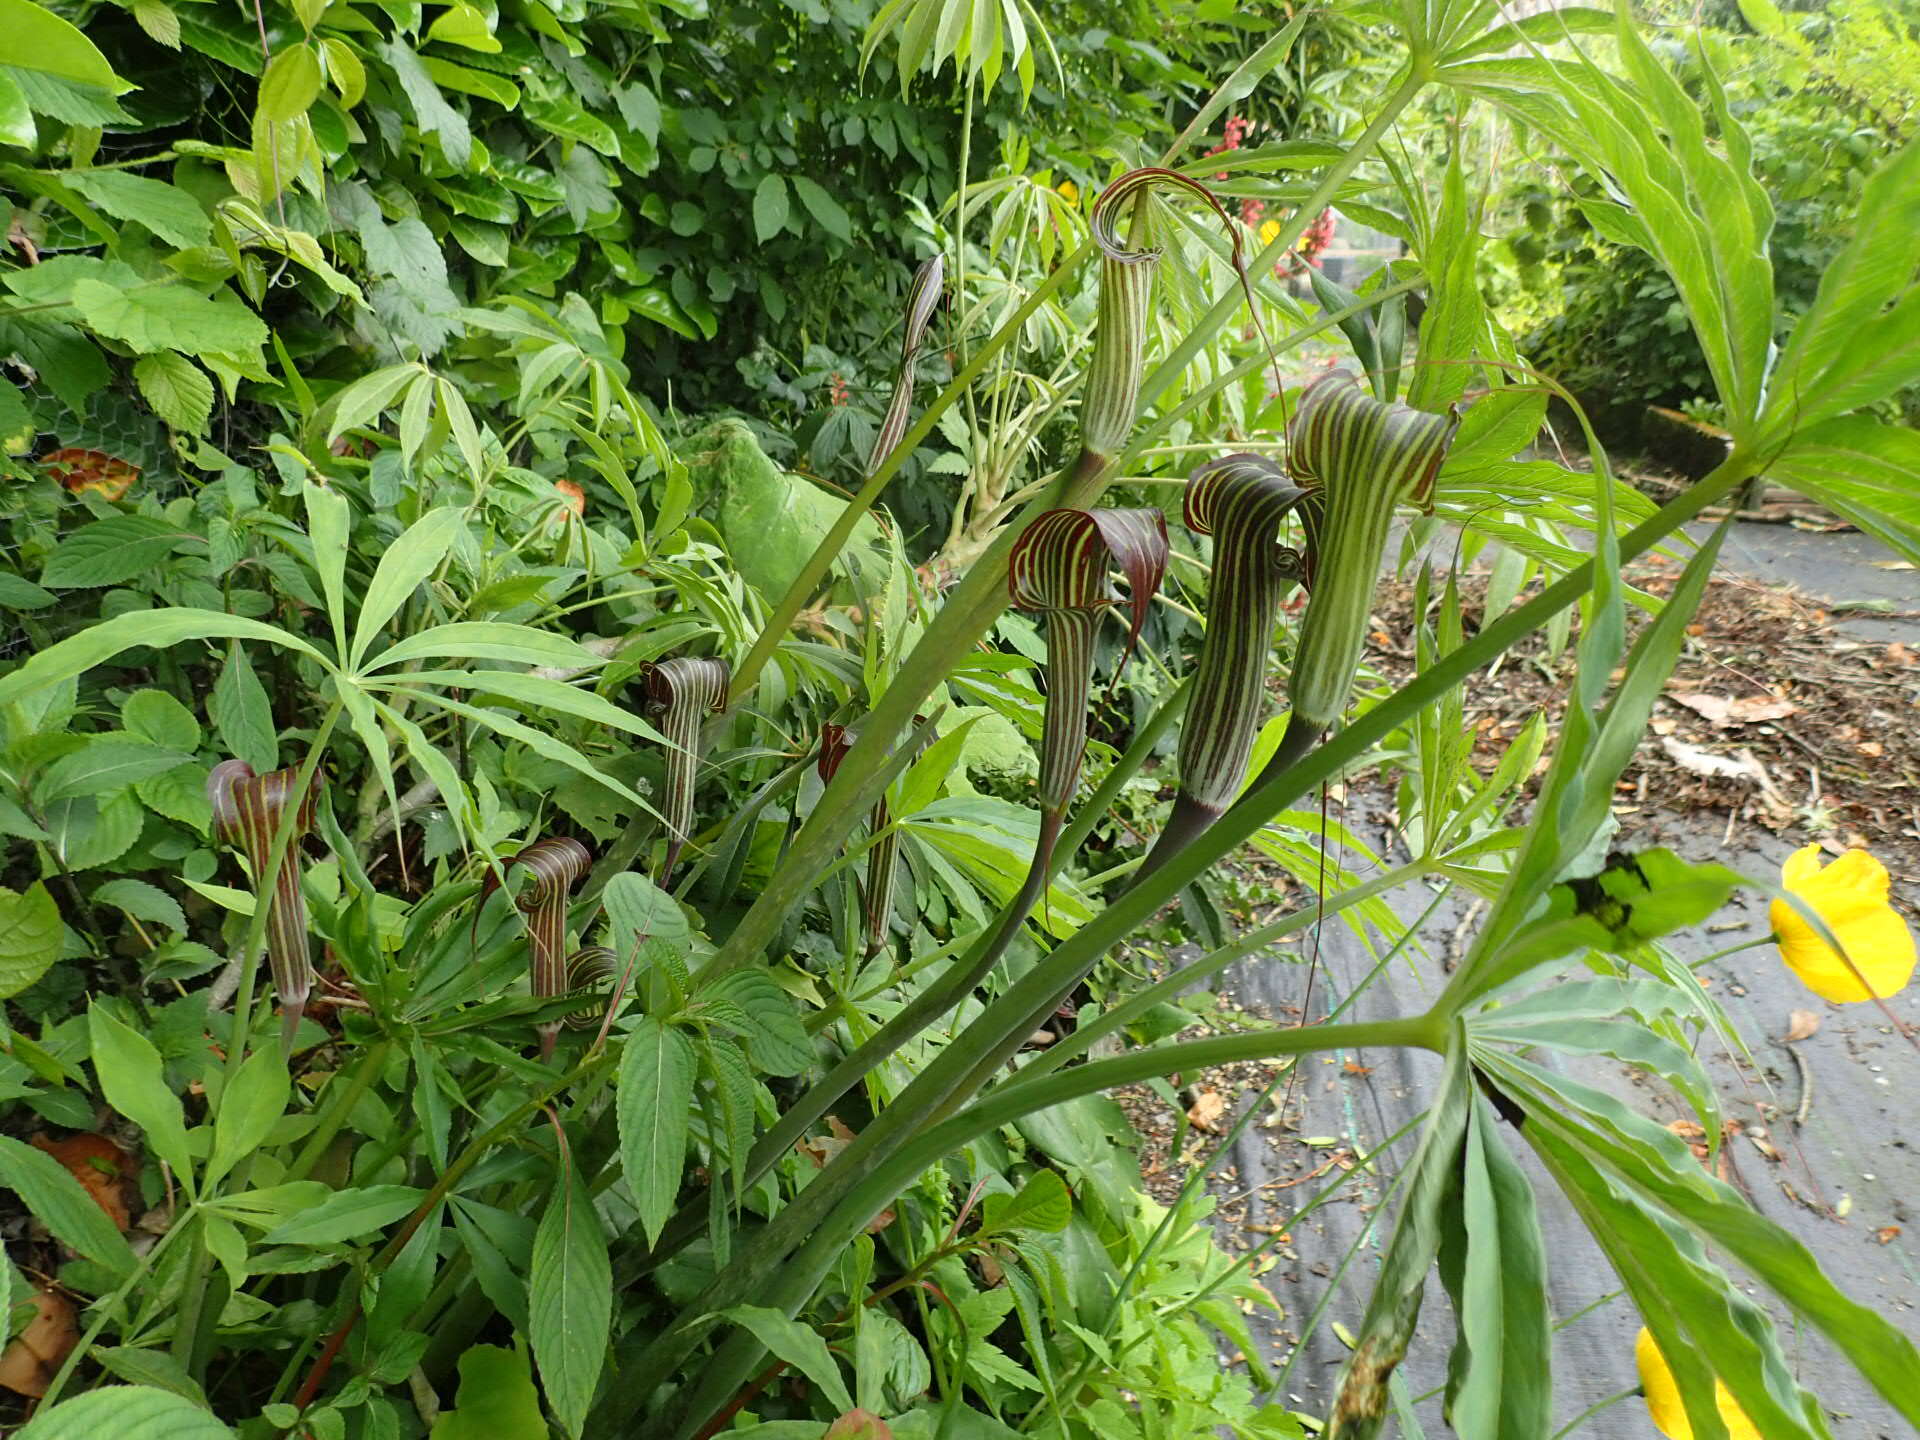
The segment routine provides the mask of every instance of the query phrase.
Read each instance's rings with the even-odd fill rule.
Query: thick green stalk
[[[855,527],[907,459],[931,433],[940,416],[960,398],[993,357],[1022,333],[1028,320],[1096,250],[1091,239],[1063,259],[1058,268],[1033,291],[1009,320],[979,348],[907,431],[903,439],[846,506],[772,612],[750,650],[734,672],[728,703],[736,704],[754,689],[760,674],[854,532]]]
[[[1360,757],[1425,705],[1460,683],[1585,594],[1594,582],[1594,563],[1587,560],[1529,602],[1513,609],[1301,760],[1285,767],[1271,766],[1207,834],[1173,855],[1154,878],[1121,896],[1019,980],[962,1036],[957,1039],[737,1256],[734,1261],[683,1314],[701,1317],[754,1295],[764,1304],[766,1275],[795,1273],[785,1257],[808,1235],[821,1233],[830,1212],[951,1102],[957,1078],[996,1048],[1057,991],[1063,978],[1081,974],[1219,858],[1242,845],[1280,811]],[[1618,546],[1622,562],[1646,552],[1736,487],[1753,468],[1753,458],[1737,449],[1717,470],[1633,530]],[[603,1416],[632,1416],[698,1341],[690,1326],[675,1324],[625,1368],[603,1403]]]
[[[802,1250],[765,1280],[757,1303],[792,1309],[804,1302],[851,1238],[924,1170],[980,1136],[1029,1114],[1093,1093],[1171,1073],[1341,1048],[1398,1047],[1444,1049],[1445,1030],[1422,1016],[1388,1021],[1258,1031],[1181,1044],[1152,1047],[1030,1081],[1016,1080],[922,1134],[868,1169],[829,1223],[815,1229]],[[757,1340],[740,1330],[720,1348],[687,1403],[676,1433],[685,1437],[735,1392],[741,1373],[750,1373],[764,1351]]]

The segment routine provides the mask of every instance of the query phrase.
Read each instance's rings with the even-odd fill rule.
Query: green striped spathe
[[[907,428],[916,378],[918,358],[934,313],[943,295],[944,256],[937,254],[918,266],[909,290],[900,361],[892,397],[868,460],[866,473],[870,478],[900,442]]]
[[[1117,567],[1127,579],[1131,617],[1127,655],[1136,643],[1148,608],[1163,579],[1169,552],[1164,515],[1156,508],[1049,511],[1037,518],[1018,538],[1009,560],[1009,589],[1013,604],[1045,615],[1047,646],[1047,691],[1040,764],[1040,801],[1045,813],[1061,816],[1073,798],[1085,749],[1096,635],[1103,610],[1121,601],[1108,576]]]
[[[1313,498],[1308,510],[1307,575],[1311,596],[1302,625],[1289,690],[1296,722],[1320,730],[1340,718],[1364,644],[1370,610],[1394,512],[1401,502],[1429,505],[1434,481],[1458,423],[1456,414],[1434,414],[1376,400],[1364,392],[1351,372],[1335,371],[1308,385],[1289,430],[1288,469]]]
[[[690,834],[696,773],[700,755],[700,733],[706,716],[724,710],[731,672],[725,662],[717,659],[680,657],[650,664],[641,671],[647,710],[667,742],[665,804],[662,811],[669,834],[668,850],[662,870],[663,883],[670,874]]]
[[[257,904],[263,896],[268,907],[265,941],[276,991],[290,1036],[311,991],[314,973],[309,952],[307,914],[301,885],[300,842],[314,822],[314,799],[311,792],[301,797],[293,816],[291,837],[277,873],[270,878],[265,875],[275,834],[285,815],[299,773],[294,767],[258,774],[244,761],[232,758],[213,767],[207,781],[214,840],[242,849],[251,864]]]
[[[1182,733],[1179,756],[1182,797],[1205,812],[1217,815],[1235,798],[1245,778],[1265,696],[1266,666],[1282,598],[1301,577],[1300,556],[1278,544],[1283,519],[1305,496],[1280,467],[1265,456],[1241,453],[1221,457],[1198,468],[1188,480],[1183,517],[1191,530],[1214,538],[1213,570],[1207,602],[1207,626]]]

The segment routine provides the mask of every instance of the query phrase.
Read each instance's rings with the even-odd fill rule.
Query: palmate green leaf
[[[432,510],[418,520],[385,550],[363,597],[347,664],[349,670],[360,671],[372,641],[411,595],[442,562],[464,525],[464,512],[452,506]],[[394,657],[391,650],[381,655],[373,668],[420,656],[432,656],[435,652],[430,648]],[[417,643],[438,632],[429,630],[405,638]],[[476,658],[498,658],[478,651],[467,651]],[[373,404],[378,395],[363,397],[359,404]],[[476,641],[487,638],[484,633],[470,637]]]
[[[1341,1379],[1327,1431],[1327,1440],[1373,1440],[1386,1417],[1389,1382],[1408,1349],[1418,1318],[1427,1278],[1442,1245],[1452,1195],[1459,1185],[1461,1158],[1475,1096],[1464,1037],[1456,1031],[1448,1050],[1447,1065],[1415,1153],[1401,1184],[1404,1198],[1373,1294]]]
[[[22,1203],[61,1243],[99,1264],[118,1279],[133,1272],[138,1261],[123,1236],[94,1199],[69,1170],[49,1154],[9,1137],[0,1136],[0,1184],[12,1190]]]
[[[43,882],[35,880],[23,893],[0,887],[0,999],[7,999],[24,991],[39,981],[60,954],[64,930],[59,910]]]
[[[147,1038],[115,1019],[96,1003],[87,1010],[91,1057],[102,1094],[115,1111],[140,1127],[153,1150],[172,1168],[176,1180],[191,1197],[197,1193],[181,1102],[166,1082],[159,1052]]]
[[[1786,1440],[1829,1440],[1830,1434],[1814,1397],[1799,1388],[1779,1348],[1770,1316],[1733,1285],[1727,1275],[1709,1261],[1695,1239],[1614,1186],[1577,1146],[1535,1124],[1530,1109],[1522,1131],[1574,1207],[1622,1281],[1673,1372],[1694,1433],[1702,1437],[1727,1435],[1718,1415],[1714,1380],[1722,1379],[1761,1434]]]
[[[337,655],[346,653],[346,616],[344,594],[345,569],[350,538],[351,508],[344,495],[331,487],[307,480],[303,492],[313,564],[319,576],[326,601]]]
[[[190,608],[130,612],[107,624],[99,624],[35,653],[18,668],[0,678],[0,709],[37,691],[80,674],[138,645],[164,649],[187,639],[249,638],[285,646],[326,665],[326,658],[303,639],[277,627],[225,613]]]
[[[483,621],[457,621],[423,630],[403,638],[364,662],[360,668],[366,673],[376,673],[408,661],[428,659],[482,660],[575,670],[596,669],[605,663],[605,659],[563,635],[511,623]]]
[[[110,1434],[114,1440],[233,1440],[234,1432],[208,1411],[181,1395],[148,1386],[103,1386],[60,1403],[36,1416],[15,1434],[15,1440],[96,1440]]]
[[[1910,428],[1885,424],[1863,416],[1846,416],[1801,431],[1767,469],[1769,478],[1792,488],[1835,511],[1907,558],[1920,563],[1920,433]]]
[[[330,443],[349,430],[365,424],[383,414],[409,384],[431,382],[431,372],[418,363],[408,363],[378,369],[349,384],[337,393],[331,401],[332,419],[327,436]]]
[[[635,1026],[625,1042],[615,1097],[622,1164],[649,1245],[655,1244],[674,1206],[684,1165],[689,1114],[692,1108],[696,1061],[691,1041],[681,1030],[648,1016]]]
[[[1920,378],[1920,285],[1915,282],[1920,262],[1920,139],[1908,143],[1877,170],[1864,187],[1851,241],[1823,272],[1815,301],[1795,326],[1774,374],[1769,419],[1777,434],[1818,425],[1822,420],[1875,403]]]
[[[1920,1425],[1920,1395],[1911,1378],[1920,1372],[1920,1349],[1883,1315],[1848,1298],[1834,1285],[1809,1250],[1792,1234],[1754,1210],[1736,1190],[1701,1169],[1683,1139],[1614,1097],[1507,1056],[1497,1063],[1501,1086],[1524,1104],[1529,1116],[1523,1131],[1537,1147],[1545,1135],[1609,1174],[1615,1181],[1736,1260],[1823,1334],[1909,1423]],[[1740,1377],[1723,1369],[1720,1373],[1758,1422],[1762,1417],[1739,1387]]]
[[[493,671],[436,670],[418,678],[419,682],[497,696],[523,706],[555,711],[663,744],[665,737],[645,719],[610,702],[598,694],[547,676],[521,672]],[[396,675],[395,680],[414,678]]]
[[[1441,206],[1424,238],[1421,258],[1428,280],[1429,303],[1419,324],[1418,362],[1408,386],[1407,402],[1413,409],[1437,412],[1461,399],[1480,372],[1464,362],[1479,354],[1486,329],[1486,307],[1480,291],[1478,265],[1480,235],[1477,214],[1468,197],[1459,148],[1455,147],[1443,181]]]
[[[605,1237],[591,1197],[564,1156],[560,1175],[534,1238],[529,1285],[529,1334],[548,1402],[565,1433],[579,1436],[607,1355],[612,1305],[612,1277]]]

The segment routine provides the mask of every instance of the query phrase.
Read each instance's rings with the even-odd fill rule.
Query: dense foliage
[[[1718,1100],[1693,1050],[1728,1019],[1662,939],[1706,920],[1747,878],[1658,849],[1607,857],[1612,793],[1676,661],[1725,529],[1691,554],[1664,603],[1627,591],[1621,570],[1765,470],[1920,556],[1920,450],[1875,412],[1919,378],[1920,146],[1899,150],[1864,181],[1856,222],[1798,315],[1783,314],[1750,132],[1618,15],[1576,9],[1509,22],[1494,3],[1368,3],[1247,35],[1248,54],[1190,71],[1248,22],[1208,7],[1178,54],[1011,5],[896,0],[873,13],[747,11],[709,32],[694,14],[617,6],[294,8],[258,35],[164,0],[74,14],[0,0],[37,39],[0,78],[16,206],[1,314],[16,478],[0,511],[0,600],[19,635],[0,667],[1,1182],[33,1220],[0,1277],[14,1327],[68,1320],[23,1436],[537,1439],[559,1432],[801,1440],[1372,1437],[1409,1405],[1395,1378],[1435,1268],[1453,1304],[1447,1423],[1473,1440],[1537,1440],[1558,1426],[1537,1185],[1570,1201],[1646,1318],[1661,1412],[1713,1434],[1717,1387],[1770,1438],[1831,1440],[1752,1281],[1817,1330],[1907,1419],[1920,1352],[1646,1115],[1543,1064],[1556,1053],[1610,1055],[1665,1082],[1719,1136]],[[1330,1412],[1308,1416],[1258,1364],[1247,1315],[1275,1301],[1208,1238],[1202,1168],[1167,1208],[1144,1198],[1110,1089],[1209,1066],[1359,1046],[1431,1050],[1445,1065],[1394,1188],[1393,1227]],[[1609,472],[1530,458],[1550,401],[1481,288],[1483,238],[1460,127],[1415,127],[1425,104],[1523,128],[1583,179],[1585,214],[1657,263],[1687,317],[1732,438],[1725,464],[1659,511]],[[1428,1011],[1393,1021],[1243,1026],[1185,1041],[1194,984],[1324,922],[1392,947],[1409,933],[1387,897],[1428,885],[1485,902]],[[1816,874],[1809,857],[1778,897],[1794,965],[1849,1002],[1892,993],[1913,970],[1910,938],[1863,859]],[[1575,692],[1558,737],[1535,722],[1479,774],[1461,689],[1523,636],[1579,619]],[[1401,687],[1364,665],[1376,577],[1408,512],[1415,540],[1449,524],[1502,578],[1479,613],[1423,571]],[[1407,239],[1410,253],[1350,290],[1290,291],[1288,254],[1334,203]],[[1247,845],[1316,888],[1319,903],[1234,934],[1207,896],[1210,872]],[[1315,788],[1364,765],[1393,787],[1407,854],[1377,857],[1315,811]],[[659,386],[692,368],[704,399],[746,401],[727,368],[784,390],[743,420],[680,424]],[[1206,952],[1157,980],[1129,949],[1176,900]],[[1118,94],[1104,134],[1073,120],[1073,86],[1096,74]],[[1301,384],[1300,348],[1339,345],[1352,363]],[[977,178],[962,154],[1024,103]],[[776,463],[769,448],[846,480],[840,493]]]

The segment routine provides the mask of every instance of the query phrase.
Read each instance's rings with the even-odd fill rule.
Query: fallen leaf
[[[1902,1233],[1902,1227],[1898,1225],[1888,1225],[1875,1230],[1873,1234],[1874,1241],[1883,1246],[1889,1244]]]
[[[1858,744],[1857,749],[1860,754],[1869,758],[1882,758],[1885,753],[1885,746],[1879,741],[1863,741]]]
[[[51,1156],[70,1172],[122,1232],[128,1231],[132,1218],[126,1195],[128,1179],[136,1171],[133,1160],[112,1141],[97,1133],[80,1133],[55,1141],[43,1134],[32,1137],[32,1145]]]
[[[44,1395],[52,1378],[77,1343],[78,1335],[73,1306],[57,1292],[43,1285],[28,1297],[36,1312],[23,1331],[0,1352],[0,1385],[17,1393],[36,1398]]]
[[[1892,571],[1911,571],[1917,569],[1913,562],[1902,560],[1871,561],[1872,567]]]
[[[855,1134],[835,1116],[829,1115],[827,1121],[830,1135],[811,1137],[796,1142],[795,1150],[812,1160],[816,1167],[822,1168],[835,1157],[855,1138]]]
[[[1717,729],[1789,717],[1798,713],[1800,707],[1792,702],[1771,696],[1750,696],[1733,699],[1706,694],[1684,694],[1673,696],[1674,701],[1706,719]]]
[[[1816,1012],[1805,1010],[1795,1010],[1790,1013],[1790,1025],[1784,1039],[1787,1044],[1808,1038],[1818,1031],[1822,1022],[1822,1017]]]
[[[1359,1076],[1371,1075],[1372,1067],[1363,1065],[1353,1060],[1349,1059],[1344,1062],[1343,1068],[1346,1073]]]
[[[54,479],[72,493],[92,492],[109,501],[119,501],[139,477],[142,468],[126,460],[95,450],[79,448],[64,448],[47,453],[40,461]]]
[[[1211,1133],[1219,1133],[1219,1121],[1227,1109],[1227,1098],[1217,1090],[1200,1090],[1194,1102],[1187,1111],[1187,1118],[1196,1128]]]
[[[881,1211],[864,1228],[866,1234],[871,1235],[878,1234],[893,1224],[897,1218],[895,1208],[889,1207]]]

